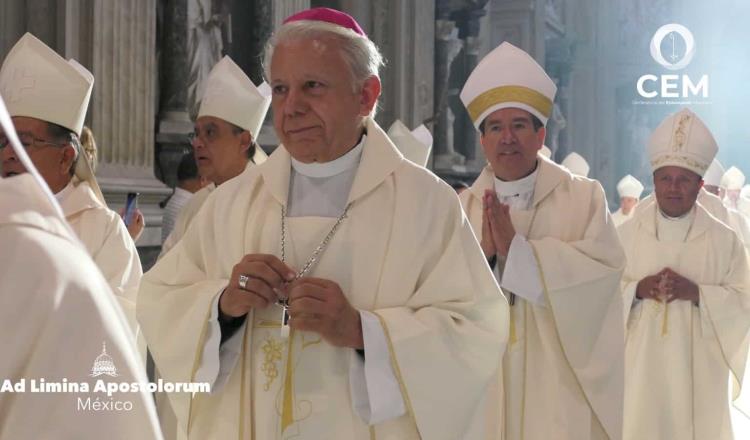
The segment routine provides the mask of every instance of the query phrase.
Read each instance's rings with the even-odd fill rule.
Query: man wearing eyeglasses
[[[166,254],[180,239],[212,191],[219,185],[241,174],[246,168],[250,160],[256,165],[265,161],[266,155],[256,142],[261,127],[271,102],[270,88],[265,82],[257,87],[229,57],[225,56],[210,72],[193,132],[189,134],[200,176],[212,183],[194,194],[179,214],[172,232],[164,242],[160,257]]]
[[[135,326],[135,298],[142,271],[136,247],[119,215],[108,208],[89,164],[83,155],[79,138],[90,98],[94,79],[90,72],[73,60],[67,61],[28,32],[13,47],[0,67],[0,93],[5,101],[21,141],[32,161],[56,197],[67,220],[97,265],[118,299],[131,325]],[[4,179],[27,172],[17,155],[9,146],[5,133],[0,132],[0,162]]]

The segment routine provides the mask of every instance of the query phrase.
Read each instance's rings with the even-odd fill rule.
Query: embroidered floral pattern
[[[689,114],[682,114],[679,119],[677,123],[677,127],[674,132],[673,137],[672,151],[682,151],[686,144],[691,123],[693,117]]]
[[[279,375],[277,363],[282,360],[282,350],[286,341],[276,340],[268,336],[261,347],[264,354],[264,358],[261,370],[264,374],[266,378],[266,382],[264,385],[264,390],[268,391],[273,382]]]

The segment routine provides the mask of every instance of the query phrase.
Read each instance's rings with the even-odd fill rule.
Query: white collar
[[[680,222],[691,221],[695,214],[695,205],[686,213],[681,216],[677,217],[672,217],[663,212],[658,206],[657,202],[657,210],[660,215],[661,219],[671,222]]]
[[[538,161],[536,167],[532,173],[520,179],[513,181],[502,181],[494,175],[494,185],[496,193],[500,196],[511,197],[532,192],[534,188],[539,169]]]
[[[180,197],[189,197],[193,195],[193,193],[185,189],[179,187],[175,187],[175,191],[173,195],[178,196],[178,193]]]
[[[331,177],[356,167],[358,165],[366,138],[366,135],[363,135],[359,143],[347,153],[338,158],[328,162],[320,163],[315,162],[311,163],[303,163],[291,157],[291,164],[294,170],[298,173],[305,176],[315,178]]]
[[[74,187],[72,183],[72,179],[71,178],[71,182],[68,183],[62,190],[55,194],[56,200],[57,198],[58,203],[62,203],[70,194],[73,191]]]

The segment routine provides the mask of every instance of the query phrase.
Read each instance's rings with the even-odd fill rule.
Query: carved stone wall
[[[147,227],[137,244],[142,250],[142,260],[150,260],[148,249],[160,245],[161,225],[161,211],[157,204],[171,191],[154,177],[154,133],[155,107],[157,91],[155,38],[157,6],[156,0],[133,0],[125,2],[34,0],[4,0],[0,5],[0,18],[4,25],[0,33],[0,56],[4,57],[7,52],[24,32],[31,31],[66,58],[74,58],[94,73],[95,81],[86,122],[94,132],[99,147],[97,177],[110,207],[116,210],[123,206],[127,192],[141,192],[140,207],[146,219]]]

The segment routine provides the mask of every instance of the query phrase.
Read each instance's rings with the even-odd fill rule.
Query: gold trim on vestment
[[[501,86],[485,91],[472,100],[467,107],[469,113],[472,121],[477,122],[478,118],[488,109],[494,105],[511,102],[518,102],[529,106],[540,112],[547,119],[552,113],[553,103],[548,97],[533,89],[522,86]]]
[[[663,166],[672,165],[680,167],[689,167],[688,169],[695,171],[700,171],[696,174],[704,175],[710,164],[693,159],[681,154],[665,154],[658,156],[654,159],[650,161],[653,170],[655,170]]]
[[[247,345],[248,331],[252,329],[251,325],[246,325],[243,336],[242,349],[240,353],[241,359],[240,386],[240,415],[239,440],[243,440],[244,438],[246,406],[246,393],[247,355],[252,353],[252,351],[247,349]],[[250,412],[251,424],[250,428],[251,432],[251,439],[255,439],[254,412],[254,394],[251,386],[250,395]],[[256,319],[253,313],[253,321]]]
[[[422,435],[419,431],[419,427],[416,421],[415,414],[404,382],[402,376],[389,331],[389,330],[383,317],[376,312],[372,312],[379,320],[385,334],[391,361],[391,364],[399,384],[400,389],[410,417],[413,422],[419,438],[422,439]]]
[[[205,344],[205,339],[212,310],[211,311],[211,306],[209,306],[205,319],[197,347],[203,347]],[[194,382],[199,365],[199,359],[202,354],[202,349],[198,348],[196,351],[190,376],[190,381]],[[193,420],[192,413],[194,396],[190,396],[189,400],[188,409],[187,434],[189,438],[192,428],[192,424]],[[178,428],[179,426],[179,416],[178,418]],[[167,396],[168,400],[169,396]]]
[[[286,364],[286,369],[284,382],[283,399],[281,419],[281,433],[283,434],[286,428],[294,423],[293,408],[294,408],[293,399],[293,368],[294,368],[292,360],[293,340],[295,333],[294,329],[291,329],[290,331]]]
[[[539,256],[535,247],[531,244],[532,251],[538,267],[545,297],[550,307],[550,314],[555,325],[555,329],[558,337],[562,353],[568,363],[568,365],[572,371],[577,383],[579,386],[593,417],[595,417],[606,434],[609,435],[605,427],[590,400],[575,370],[572,366],[567,358],[567,354],[559,334],[558,325],[555,317],[554,308],[551,301],[545,279],[543,270]]]

